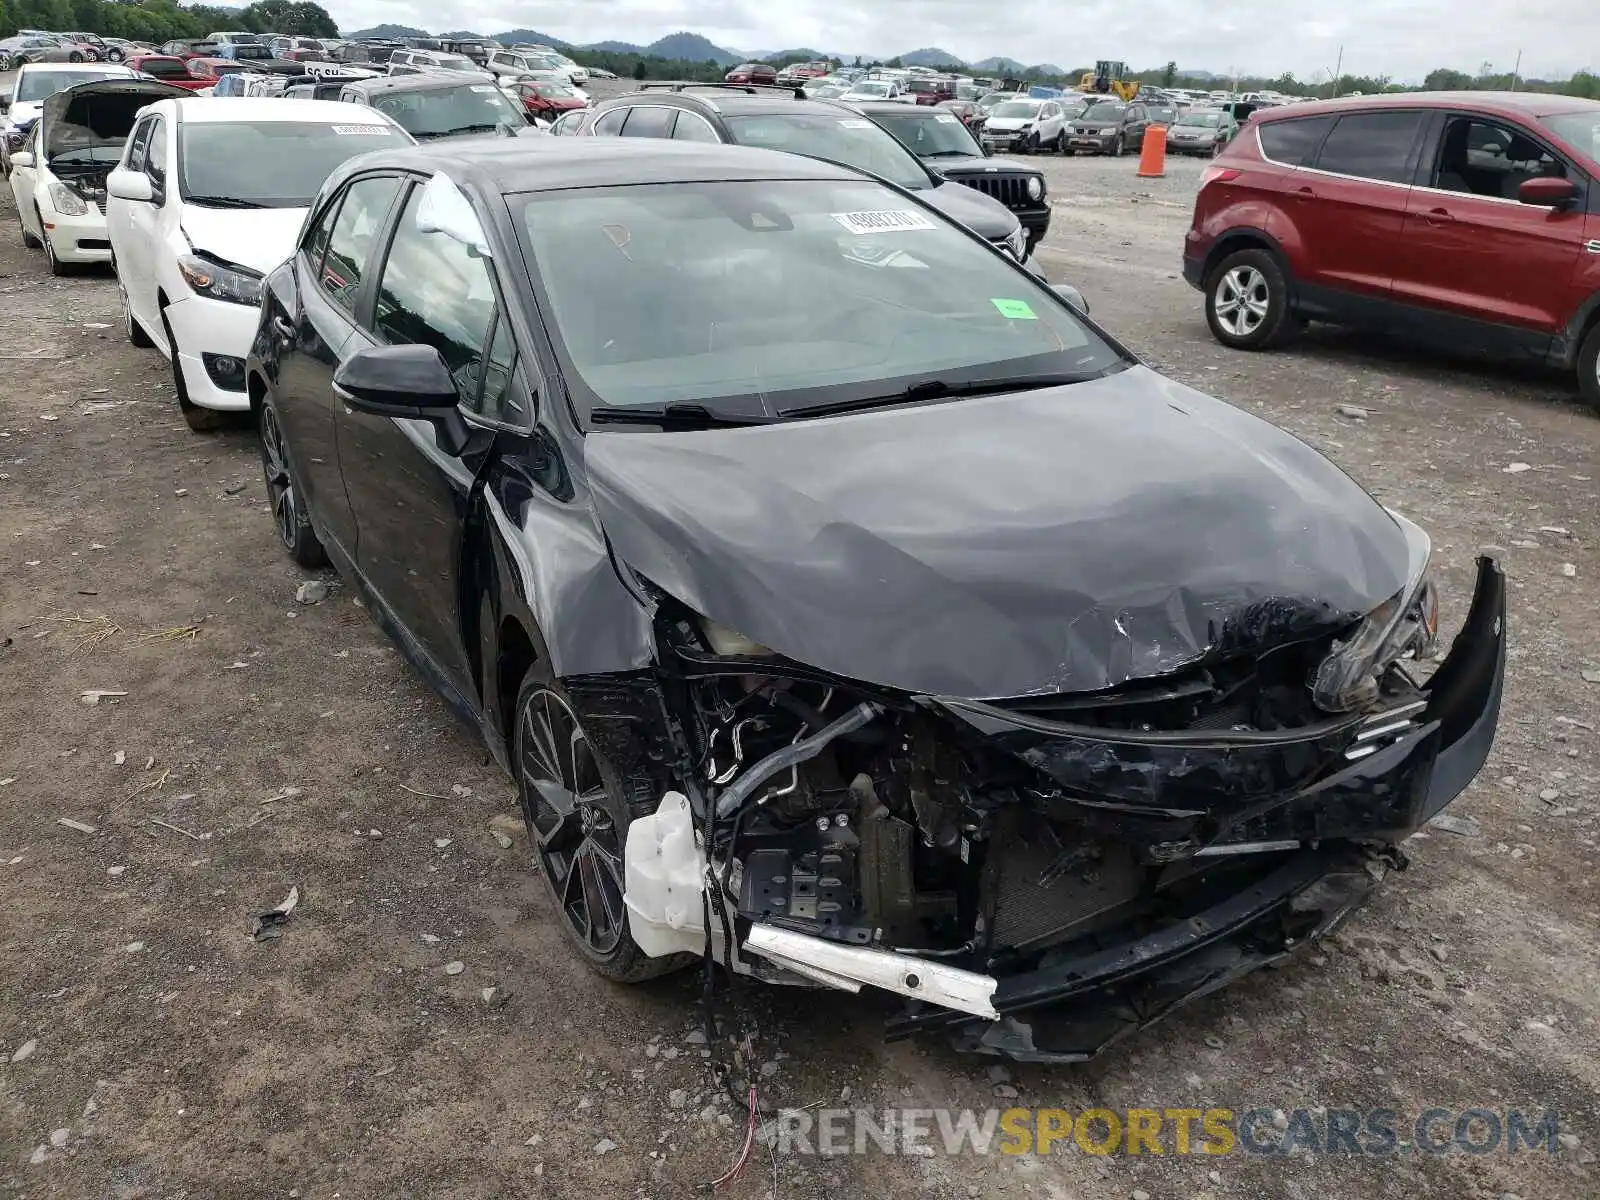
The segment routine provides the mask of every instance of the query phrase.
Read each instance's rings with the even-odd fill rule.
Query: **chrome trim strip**
[[[1294,840],[1279,840],[1206,846],[1195,852],[1194,857],[1216,857],[1229,855],[1274,852],[1301,848],[1301,842]]]
[[[1403,718],[1386,724],[1366,729],[1358,732],[1356,741],[1360,742],[1379,737],[1385,734],[1394,733],[1412,727],[1414,723],[1409,718]]]

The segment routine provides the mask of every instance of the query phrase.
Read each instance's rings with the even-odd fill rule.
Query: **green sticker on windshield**
[[[1003,317],[1015,320],[1037,320],[1037,315],[1026,301],[1015,299],[992,298],[991,302]]]

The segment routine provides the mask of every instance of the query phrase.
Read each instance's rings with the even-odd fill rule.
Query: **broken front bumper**
[[[1022,720],[1012,735],[1016,748],[1060,780],[1087,771],[1077,783],[1116,798],[1083,813],[1119,830],[1119,840],[1134,839],[1144,864],[1179,872],[1211,858],[1220,865],[1264,863],[1239,889],[1219,896],[1215,887],[1191,910],[1154,929],[1120,927],[1046,953],[1031,970],[997,975],[991,1002],[999,1021],[915,1003],[887,1029],[891,1041],[934,1028],[952,1033],[958,1048],[1031,1061],[1079,1061],[1198,998],[1323,936],[1370,896],[1388,868],[1405,866],[1396,844],[1454,799],[1479,772],[1489,753],[1498,717],[1505,673],[1505,585],[1496,564],[1481,558],[1472,609],[1447,658],[1427,684],[1421,711],[1345,733],[1349,765],[1328,776],[1257,801],[1269,756],[1253,754],[1249,743],[1147,742],[1133,758],[1066,749],[1036,721]],[[980,705],[953,709],[994,735],[1006,714]],[[1306,741],[1304,756],[1277,754],[1280,773],[1326,749],[1319,735]],[[1222,801],[1205,809],[1185,803],[1217,787]]]

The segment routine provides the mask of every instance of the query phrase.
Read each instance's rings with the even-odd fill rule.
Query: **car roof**
[[[1512,116],[1531,118],[1574,112],[1591,112],[1600,115],[1600,101],[1548,93],[1473,91],[1435,91],[1373,96],[1349,97],[1276,106],[1260,110],[1254,115],[1255,122],[1262,124],[1285,119],[1358,110],[1421,108],[1461,108]]]
[[[130,75],[134,75],[138,73],[120,64],[102,63],[34,63],[21,65],[18,73],[28,73],[41,71],[79,73],[104,73],[108,71]]]
[[[365,93],[400,91],[418,91],[470,84],[492,86],[488,76],[461,71],[457,72],[423,73],[414,75],[380,76],[350,81],[347,86],[359,89]]]
[[[860,173],[826,161],[778,151],[663,139],[563,138],[549,136],[431,143],[409,148],[380,151],[361,157],[362,171],[387,166],[423,172],[442,172],[458,182],[489,194],[508,194],[641,184],[765,180],[862,180]]]
[[[770,114],[777,108],[782,114],[838,115],[854,111],[847,106],[823,99],[800,99],[795,97],[793,88],[781,88],[753,93],[743,91],[739,87],[723,88],[712,85],[702,85],[708,90],[702,92],[655,89],[626,94],[604,102],[605,106],[620,106],[620,102],[689,102],[688,107],[702,107],[724,116],[731,115]]]
[[[173,105],[183,123],[249,122],[325,122],[329,124],[365,124],[389,126],[393,123],[382,113],[337,101],[274,97],[231,97],[225,105],[206,98],[182,98],[162,102]]]

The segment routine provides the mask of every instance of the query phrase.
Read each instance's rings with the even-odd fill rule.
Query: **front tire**
[[[1600,410],[1600,322],[1591,327],[1581,346],[1577,362],[1580,392],[1584,402]]]
[[[1125,152],[1125,140],[1123,136],[1119,134],[1114,140],[1111,148],[1109,154],[1115,157],[1121,157]]]
[[[61,277],[71,274],[71,268],[59,259],[47,231],[41,239],[46,258],[47,265],[52,276]],[[44,224],[41,215],[36,208],[36,218],[39,222],[40,228],[44,230]]]
[[[1287,277],[1277,258],[1266,249],[1250,248],[1229,255],[1213,269],[1207,281],[1205,295],[1206,317],[1213,336],[1226,347],[1244,350],[1265,350],[1284,344],[1303,328],[1303,323],[1290,310]]]
[[[73,63],[80,63],[84,61],[84,55],[78,51],[72,51],[69,55],[69,61]]]
[[[213,432],[226,428],[229,423],[229,414],[195,405],[189,398],[180,360],[179,350],[170,323],[162,311],[162,323],[168,346],[175,391],[180,409],[187,425],[193,432]]]
[[[631,812],[616,772],[590,744],[569,701],[557,682],[542,677],[535,669],[524,680],[518,693],[512,754],[524,816],[564,937],[595,972],[615,982],[636,983],[666,974],[693,961],[693,956],[649,957],[632,938],[624,902],[626,834],[632,819],[649,811],[648,800]]]
[[[289,469],[284,439],[276,410],[270,399],[264,399],[260,410],[259,429],[262,460],[269,503],[280,538],[294,563],[309,570],[328,566],[326,551],[313,528]]]

